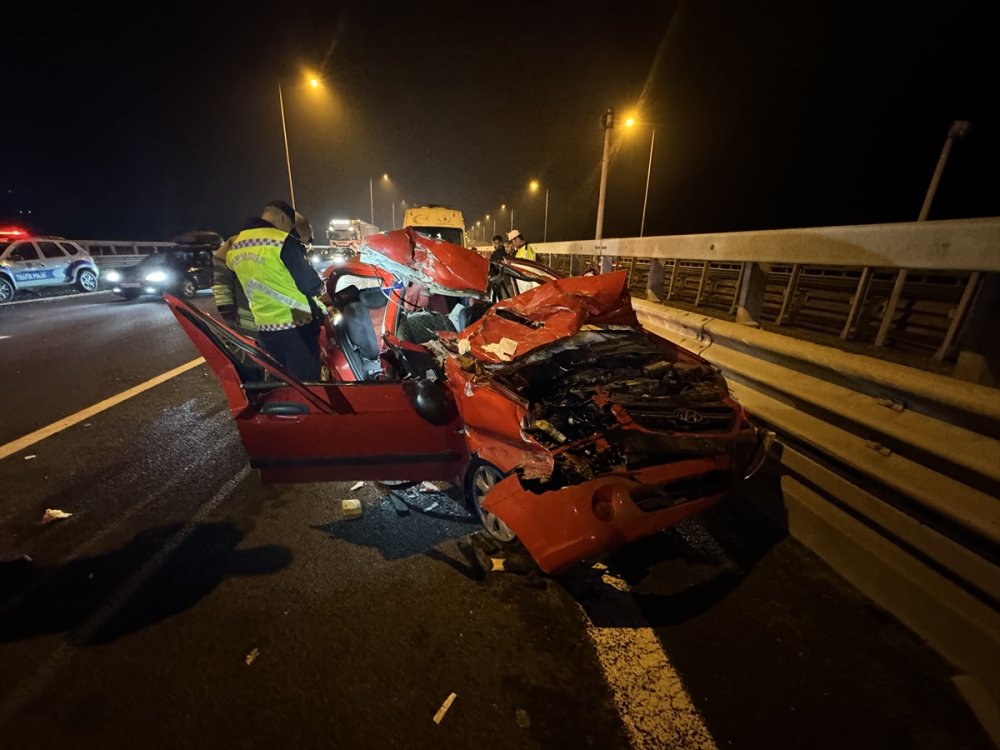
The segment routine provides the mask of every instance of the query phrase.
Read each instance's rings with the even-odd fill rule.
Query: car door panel
[[[445,389],[417,381],[343,382],[304,385],[282,371],[279,365],[250,341],[236,335],[194,307],[169,294],[164,297],[183,328],[220,381],[252,466],[259,469],[264,482],[295,482],[373,479],[456,479],[469,459],[459,416]],[[444,401],[439,404],[430,396],[431,391]]]

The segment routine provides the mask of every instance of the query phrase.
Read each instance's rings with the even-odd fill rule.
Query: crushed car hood
[[[359,249],[360,261],[385,269],[401,280],[418,282],[428,287],[431,293],[449,295],[482,297],[488,289],[489,261],[474,251],[444,241],[434,240],[418,234],[411,229],[403,229],[368,236]]]
[[[587,277],[573,277],[551,281],[513,298],[498,303],[485,313],[482,318],[459,334],[459,352],[467,352],[483,363],[497,363],[513,361],[540,347],[574,335],[587,325],[619,325],[640,327],[631,304],[626,271]]]

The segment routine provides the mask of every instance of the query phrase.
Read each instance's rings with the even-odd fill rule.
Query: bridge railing
[[[991,313],[1000,298],[1000,218],[978,219],[603,240],[534,244],[540,260],[562,272],[576,274],[597,263],[603,270],[622,269],[628,271],[630,288],[636,297],[715,315],[732,316],[737,322],[821,333],[942,363],[967,355],[955,375],[989,383],[996,377],[996,362],[989,362]]]

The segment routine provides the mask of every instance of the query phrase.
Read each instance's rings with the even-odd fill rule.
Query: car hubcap
[[[12,296],[12,288],[8,282],[4,281],[0,281],[0,302],[5,302],[9,300]]]
[[[81,278],[81,285],[88,291],[92,291],[96,288],[97,284],[96,277],[92,274],[88,273],[84,273]]]
[[[482,502],[488,493],[503,477],[499,470],[491,466],[480,466],[476,470],[472,481],[475,506],[485,529],[492,536],[502,542],[509,542],[516,539],[516,535],[502,520],[492,513],[482,509]]]

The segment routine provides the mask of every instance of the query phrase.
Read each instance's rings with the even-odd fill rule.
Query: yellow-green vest
[[[261,330],[280,330],[307,324],[314,318],[307,298],[297,287],[289,271],[279,257],[288,233],[272,227],[245,229],[237,235],[226,257],[226,264],[237,276],[247,297],[257,327]]]

